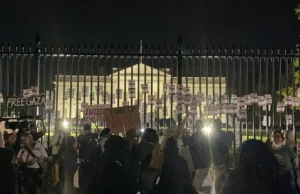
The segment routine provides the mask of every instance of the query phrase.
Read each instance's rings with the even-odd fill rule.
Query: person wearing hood
[[[16,174],[16,170],[12,161],[14,156],[14,152],[12,149],[4,147],[4,142],[1,130],[0,133],[0,170],[1,174],[0,179],[0,193],[3,194],[18,194],[17,178]]]

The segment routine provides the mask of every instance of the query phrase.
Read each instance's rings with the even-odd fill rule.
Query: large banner
[[[32,96],[27,98],[21,97],[16,97],[8,98],[7,101],[7,106],[8,108],[19,107],[30,107],[45,106],[46,102],[45,96],[43,95],[39,95],[41,96]]]
[[[131,129],[140,130],[141,128],[141,123],[139,110],[139,106],[128,106],[124,107],[106,109],[104,111],[105,119],[107,127],[110,128],[112,133],[122,133],[127,131]]]
[[[103,112],[106,108],[110,108],[111,105],[107,104],[102,104],[104,105],[85,105],[84,108],[83,113],[84,111],[84,117],[85,121],[94,122],[100,121],[104,121],[105,120],[104,116],[104,112]]]

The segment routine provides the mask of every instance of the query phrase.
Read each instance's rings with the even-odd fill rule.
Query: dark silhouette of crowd
[[[280,128],[273,127],[272,139],[266,143],[256,140],[247,140],[240,147],[234,159],[230,157],[230,151],[234,137],[233,133],[221,130],[221,121],[217,119],[210,123],[198,119],[195,123],[195,133],[189,134],[185,126],[185,120],[177,126],[169,126],[161,140],[156,130],[147,127],[141,134],[132,129],[121,135],[112,134],[109,128],[103,129],[100,133],[94,134],[89,124],[84,125],[82,134],[76,139],[62,130],[62,120],[58,119],[55,123],[56,130],[49,149],[45,149],[39,140],[44,134],[37,132],[35,125],[31,125],[29,132],[24,130],[20,136],[14,133],[4,135],[4,140],[0,142],[0,194],[32,194],[49,193],[49,184],[55,193],[64,194],[188,194],[209,193],[213,190],[217,194],[295,194],[300,192],[297,182],[297,157],[296,153],[297,143],[290,138],[285,138]],[[208,133],[203,129],[208,126],[212,130]],[[20,149],[16,150],[14,144],[21,144]],[[211,185],[205,184],[206,180],[211,180]]]

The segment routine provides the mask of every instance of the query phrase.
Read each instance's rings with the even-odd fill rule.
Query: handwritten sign
[[[127,131],[131,129],[139,130],[143,127],[141,127],[141,123],[139,111],[139,106],[129,106],[127,107],[122,107],[105,109],[104,112],[106,123],[108,128],[109,127],[110,128],[112,133],[121,133],[125,131]]]
[[[101,121],[105,120],[104,113],[103,114],[104,109],[109,108],[110,108],[110,106],[109,104],[106,104],[102,105],[86,105],[84,109],[84,118],[85,120],[89,120],[91,122]]]
[[[33,96],[28,98],[16,97],[8,98],[7,101],[7,107],[11,108],[14,107],[30,107],[45,106],[46,102],[45,96],[43,95],[39,96]]]

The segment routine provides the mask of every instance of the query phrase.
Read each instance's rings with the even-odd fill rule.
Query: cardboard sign
[[[187,86],[183,88],[183,94],[186,95],[190,94],[190,90],[189,86]]]
[[[19,107],[30,107],[45,106],[46,104],[46,99],[44,95],[39,95],[41,96],[34,96],[27,98],[19,98],[15,97],[9,98],[7,100],[7,106],[8,108]]]
[[[294,97],[293,99],[292,106],[295,107],[299,106],[299,101],[298,97]]]
[[[242,107],[246,105],[245,100],[245,98],[243,97],[238,97],[237,99],[237,103],[239,107]]]
[[[135,80],[128,80],[128,89],[135,89]]]
[[[39,95],[39,91],[37,86],[31,86],[31,93],[34,97],[35,96]]]
[[[244,97],[246,105],[251,105],[252,104],[252,100],[250,95],[245,95]]]
[[[141,123],[139,111],[139,107],[137,106],[130,106],[126,107],[113,108],[105,109],[104,112],[107,127],[110,128],[112,133],[122,133],[131,129],[139,130],[142,128]]]
[[[184,96],[182,94],[178,93],[176,96],[176,100],[177,104],[183,104],[184,102]]]
[[[163,104],[162,101],[162,99],[156,99],[156,109],[161,109]]]
[[[135,92],[135,88],[131,88],[127,89],[129,90],[129,98],[136,98]]]
[[[154,105],[155,103],[155,96],[153,95],[148,95],[148,104],[150,105]]]
[[[181,84],[177,84],[176,93],[178,95],[182,95],[183,91],[183,85]]]
[[[104,109],[109,108],[110,108],[110,105],[108,104],[104,104],[102,105],[86,105],[84,109],[84,119],[88,119],[90,122],[103,121],[105,120],[104,114],[103,113]]]

